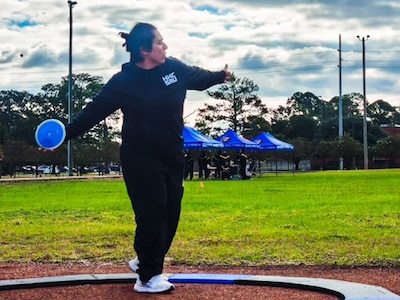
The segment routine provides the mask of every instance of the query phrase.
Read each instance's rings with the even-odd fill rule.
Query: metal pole
[[[73,27],[72,29],[73,20],[72,11],[73,7],[77,4],[77,2],[68,0],[69,10],[69,65],[68,88],[68,123],[72,123],[72,67],[72,45]],[[68,140],[68,157],[67,159],[69,176],[72,176],[73,174],[72,170],[73,166],[72,157],[72,144],[71,140]]]
[[[343,109],[342,90],[342,59],[341,52],[342,54],[341,47],[341,34],[339,34],[339,66],[338,64],[339,70],[339,102],[338,106],[339,114],[339,141],[341,141],[343,136]],[[343,157],[340,157],[339,162],[339,169],[342,170],[344,169],[343,162]]]
[[[368,168],[368,151],[367,130],[367,111],[366,90],[366,84],[365,63],[365,41],[371,36],[367,35],[367,37],[362,37],[361,40],[359,36],[356,37],[362,42],[362,54],[363,76],[363,142],[364,164],[364,169],[367,170]]]

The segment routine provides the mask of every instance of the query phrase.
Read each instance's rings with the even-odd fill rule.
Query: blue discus
[[[66,134],[65,128],[64,124],[60,121],[55,119],[49,119],[42,122],[37,128],[35,134],[35,138],[38,145],[42,148],[46,150],[53,150],[59,147],[64,141]]]

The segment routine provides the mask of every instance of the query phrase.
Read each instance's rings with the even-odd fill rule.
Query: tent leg
[[[295,167],[294,166],[294,152],[292,152],[292,175],[294,176]]]

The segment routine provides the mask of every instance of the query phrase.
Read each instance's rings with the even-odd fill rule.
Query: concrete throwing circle
[[[222,274],[164,274],[171,283],[208,284],[250,285],[257,286],[263,286],[289,288],[319,292],[336,296],[346,300],[400,300],[400,296],[393,293],[388,290],[381,287],[338,280],[315,278],[296,277],[274,276],[246,275]],[[100,274],[60,276],[22,279],[4,280],[0,280],[0,291],[8,290],[68,286],[88,284],[135,283],[138,274],[123,274]]]

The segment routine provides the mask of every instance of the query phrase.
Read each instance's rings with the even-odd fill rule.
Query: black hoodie
[[[183,145],[182,133],[183,129],[183,107],[187,90],[204,90],[216,84],[223,83],[225,79],[225,71],[213,72],[196,67],[189,66],[174,58],[167,58],[165,63],[150,70],[146,70],[138,67],[132,62],[124,64],[121,71],[113,76],[104,86],[100,92],[74,119],[71,123],[66,126],[66,140],[74,138],[88,130],[116,110],[121,109],[123,113],[122,145],[165,155],[172,155],[182,151]]]

